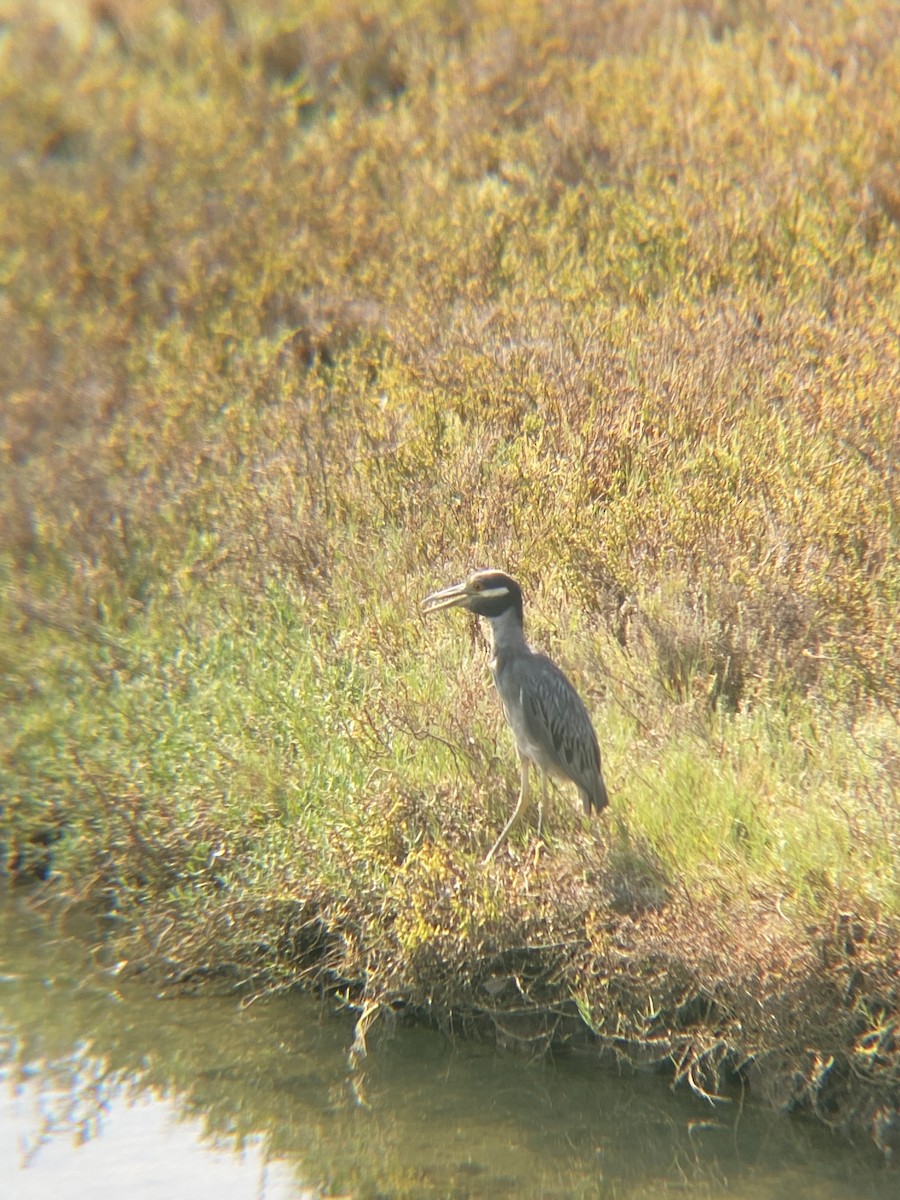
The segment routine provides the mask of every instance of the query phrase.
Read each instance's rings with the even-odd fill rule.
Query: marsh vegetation
[[[900,14],[893,3],[726,2],[350,4],[192,0],[54,5],[6,2],[0,38],[0,442],[2,843],[7,871],[114,913],[121,956],[180,985],[225,980],[263,991],[303,984],[332,988],[371,1021],[389,1009],[539,1048],[589,1036],[601,1051],[664,1064],[701,1094],[740,1076],[784,1110],[808,1109],[835,1125],[861,1120],[884,1142],[900,1100],[898,487],[900,272]],[[489,687],[483,639],[463,622],[422,623],[421,596],[477,565],[503,566],[524,584],[531,639],[566,668],[592,712],[601,740],[612,807],[589,829],[560,794],[540,854],[526,824],[487,870],[480,862],[515,801],[515,755]]]

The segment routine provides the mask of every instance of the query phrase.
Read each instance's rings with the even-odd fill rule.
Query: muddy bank
[[[454,1036],[475,1036],[528,1056],[579,1054],[628,1069],[657,1071],[710,1105],[733,1102],[741,1090],[787,1116],[807,1116],[855,1139],[870,1138],[887,1160],[897,1162],[900,1133],[900,955],[897,929],[872,917],[839,912],[828,924],[809,922],[768,897],[730,899],[692,896],[682,887],[644,907],[634,889],[627,898],[609,865],[590,873],[556,869],[548,856],[502,864],[491,880],[506,901],[491,923],[465,929],[449,918],[477,876],[440,855],[441,865],[402,871],[392,907],[329,903],[328,897],[283,897],[277,908],[246,905],[239,897],[223,897],[200,927],[155,910],[128,939],[133,966],[162,972],[170,988],[217,986],[236,980],[262,993],[299,986],[336,993],[358,1013],[356,1054],[396,1018],[428,1022]],[[408,936],[412,921],[418,921],[418,941]]]

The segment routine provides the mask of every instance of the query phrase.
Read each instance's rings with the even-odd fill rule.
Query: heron
[[[523,597],[519,584],[505,572],[494,569],[476,570],[463,581],[428,595],[422,603],[426,614],[459,606],[489,621],[492,645],[491,670],[504,713],[514,735],[520,766],[520,790],[515,809],[483,862],[488,864],[509,833],[530,798],[529,772],[532,764],[542,773],[542,794],[538,804],[538,833],[540,837],[544,806],[548,801],[548,780],[550,776],[577,785],[586,815],[604,810],[609,800],[602,773],[601,756],[596,732],[582,700],[565,674],[549,657],[532,649],[525,639]]]

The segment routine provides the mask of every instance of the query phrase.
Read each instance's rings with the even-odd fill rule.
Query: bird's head
[[[421,605],[427,614],[451,607],[462,607],[477,615],[488,618],[498,617],[512,608],[516,611],[521,622],[523,614],[522,592],[515,580],[501,570],[485,569],[473,572],[462,582],[433,593],[425,598]]]

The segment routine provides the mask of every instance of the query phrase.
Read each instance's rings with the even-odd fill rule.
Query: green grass
[[[579,1005],[599,1031],[644,1045],[650,996],[671,998],[662,1050],[698,1088],[723,1056],[799,1055],[810,1044],[851,1063],[857,1038],[893,1019],[900,884],[897,416],[900,302],[897,19],[889,3],[671,6],[661,2],[599,7],[487,4],[353,8],[283,3],[197,7],[116,2],[97,7],[8,4],[0,48],[0,385],[2,389],[0,837],[10,875],[47,878],[61,895],[97,899],[118,915],[122,953],[180,979],[230,972],[262,989],[323,977],[362,1004],[408,1004],[437,1018],[524,1003],[544,1013]],[[515,756],[489,684],[484,638],[464,617],[421,618],[421,596],[477,565],[505,566],[524,583],[530,636],[570,671],[596,719],[613,806],[591,829],[558,793],[540,855],[527,824],[490,870],[478,865],[515,800]],[[526,997],[484,989],[514,962]],[[685,1016],[687,994],[719,998],[698,1027]],[[865,983],[846,987],[848,955]]]

